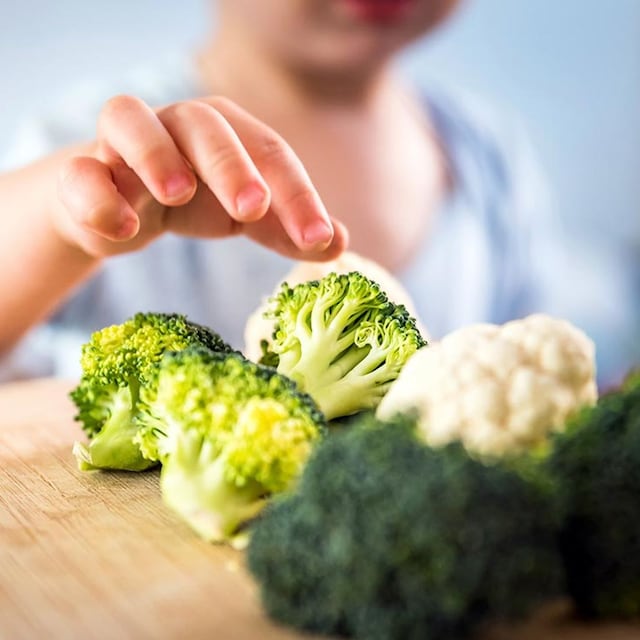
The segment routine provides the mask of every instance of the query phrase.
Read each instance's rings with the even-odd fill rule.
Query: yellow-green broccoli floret
[[[157,460],[144,457],[134,440],[138,427],[136,420],[140,409],[139,402],[140,389],[154,383],[156,367],[165,352],[180,350],[195,344],[219,351],[229,352],[231,348],[213,330],[190,321],[182,314],[138,313],[122,323],[106,327],[93,333],[82,349],[81,358],[82,375],[79,383],[70,394],[77,409],[76,420],[82,423],[83,428],[90,440],[89,444],[76,443],[74,449],[80,468],[84,470],[102,468],[130,470],[141,470],[157,464]]]
[[[235,540],[240,527],[259,513],[270,496],[286,491],[295,483],[314,445],[325,432],[325,419],[309,395],[301,392],[293,381],[279,374],[273,369],[249,361],[238,354],[221,354],[193,347],[177,353],[167,354],[159,366],[157,387],[144,390],[142,395],[151,415],[157,416],[152,439],[162,463],[161,489],[164,502],[185,519],[201,537],[214,542]]]

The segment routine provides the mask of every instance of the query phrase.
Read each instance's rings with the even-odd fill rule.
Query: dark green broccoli
[[[232,349],[212,330],[192,322],[179,314],[139,313],[122,323],[106,327],[93,333],[88,342],[83,345],[81,357],[82,374],[79,383],[70,395],[77,408],[76,420],[80,421],[90,441],[88,446],[77,442],[74,449],[80,468],[84,470],[102,468],[130,470],[142,470],[157,464],[157,460],[145,459],[134,439],[138,428],[135,421],[137,413],[140,389],[152,382],[158,363],[166,351],[183,349],[192,344],[202,345],[214,350],[227,352]]]
[[[556,518],[552,499],[505,467],[486,465],[471,458],[458,443],[435,451],[417,440],[413,419],[397,417],[390,423],[381,423],[365,414],[348,429],[333,433],[314,450],[294,493],[275,499],[253,525],[247,555],[248,567],[259,584],[264,608],[273,619],[305,630],[372,640],[450,640],[464,636],[483,621],[523,616],[538,602],[561,591],[562,572],[556,546]]]
[[[159,365],[156,385],[144,388],[141,393],[141,401],[149,410],[144,414],[156,416],[148,431],[142,427],[138,438],[143,448],[151,448],[162,462],[160,482],[163,501],[182,517],[202,537],[213,542],[237,542],[240,529],[262,509],[270,496],[288,490],[297,479],[314,445],[326,431],[326,421],[309,395],[301,392],[293,381],[279,374],[273,369],[249,361],[238,354],[223,354],[197,347],[191,347],[179,352],[167,353]]]
[[[630,378],[622,389],[602,396],[595,407],[583,410],[568,426],[564,434],[558,435],[549,462],[552,477],[557,481],[564,523],[560,538],[569,591],[580,614],[585,617],[640,617],[640,387],[637,376],[633,382]]]
[[[276,367],[280,373],[292,378],[315,399],[328,420],[376,407],[410,356],[426,343],[405,307],[391,302],[379,286],[359,272],[345,274],[332,273],[321,279],[306,282],[293,287],[285,283],[270,301],[266,316],[275,320],[274,334],[267,345],[262,362]]]

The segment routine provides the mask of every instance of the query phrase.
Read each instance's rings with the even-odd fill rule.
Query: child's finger
[[[121,241],[127,240],[135,236],[139,228],[139,217],[118,191],[113,181],[110,169],[98,160],[90,157],[74,157],[65,164],[61,171],[58,184],[59,197],[74,222],[83,228],[110,240]]]
[[[197,101],[176,104],[159,111],[158,116],[184,156],[191,164],[197,175],[210,189],[231,217],[241,222],[258,220],[268,211],[270,200],[269,188],[236,133],[224,117],[208,104]]]
[[[348,233],[345,227],[336,220],[332,220],[334,231],[332,239],[328,245],[310,249],[302,249],[296,245],[283,228],[281,220],[274,215],[269,214],[258,224],[244,224],[243,233],[256,242],[276,252],[291,258],[301,260],[312,260],[323,261],[336,259],[347,247],[348,241]]]
[[[334,233],[333,225],[327,212],[302,163],[285,141],[270,128],[230,101],[220,98],[215,98],[210,100],[214,107],[227,119],[238,135],[267,183],[271,192],[271,208],[280,220],[284,230],[298,248],[304,251],[321,251],[331,244]]]
[[[153,197],[164,205],[173,206],[184,204],[193,196],[197,186],[197,180],[170,135],[160,121],[154,111],[141,100],[130,96],[116,96],[107,102],[100,115],[98,123],[98,135],[101,151],[107,161],[121,158],[140,178]]]

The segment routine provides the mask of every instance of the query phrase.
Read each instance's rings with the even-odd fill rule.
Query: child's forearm
[[[58,153],[25,168],[0,176],[0,214],[2,218],[0,238],[0,344],[0,352],[6,351],[33,325],[45,319],[72,290],[92,273],[99,264],[99,259],[88,255],[79,248],[64,240],[54,227],[54,209],[58,206],[57,189],[58,174],[62,162],[78,149]]]

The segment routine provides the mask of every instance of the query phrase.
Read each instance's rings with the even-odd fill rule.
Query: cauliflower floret
[[[414,304],[408,293],[394,275],[374,261],[367,259],[352,251],[345,251],[337,259],[327,262],[300,261],[290,270],[283,280],[291,286],[312,280],[318,280],[333,272],[340,274],[345,274],[354,271],[358,271],[378,284],[392,302],[404,305],[412,316],[416,319],[417,328],[425,340],[429,340],[428,332],[417,317]],[[245,325],[244,340],[244,354],[249,360],[258,361],[262,355],[261,340],[271,338],[273,330],[273,320],[264,318],[264,313],[267,307],[266,298],[260,305],[249,317]],[[278,283],[274,290],[279,289],[281,283]]]
[[[399,412],[417,410],[421,432],[429,445],[438,446],[456,440],[462,441],[466,448],[481,455],[499,456],[543,446],[550,432],[563,429],[568,417],[582,406],[594,404],[598,398],[595,377],[595,348],[592,340],[569,322],[542,314],[536,314],[501,326],[484,324],[472,325],[449,334],[439,342],[418,350],[409,360],[377,409],[377,417],[387,419]]]

